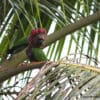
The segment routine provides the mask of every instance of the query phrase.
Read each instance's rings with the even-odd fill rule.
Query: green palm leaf
[[[14,46],[22,44],[20,41],[27,38],[32,28],[43,27],[47,29],[48,35],[46,42],[46,49],[44,49],[46,55],[48,59],[54,61],[48,65],[45,64],[38,74],[37,77],[33,78],[34,74],[34,70],[24,72],[5,81],[4,84],[1,84],[0,99],[8,98],[9,99],[13,99],[17,97],[20,98],[20,94],[25,87],[28,86],[30,87],[28,83],[31,80],[35,80],[32,87],[32,91],[28,90],[26,91],[22,98],[26,97],[31,100],[34,98],[41,99],[59,100],[68,99],[79,99],[90,98],[88,99],[94,98],[98,98],[100,94],[100,85],[98,84],[100,80],[99,76],[100,72],[98,68],[100,64],[98,60],[100,60],[99,56],[100,56],[99,50],[100,38],[99,33],[100,35],[100,4],[99,0],[43,0],[1,0],[0,7],[0,36],[0,70],[2,73],[2,67],[14,67],[18,66],[21,62],[27,61],[27,57],[25,54],[25,48],[12,56],[8,61],[7,58],[7,50]],[[60,59],[64,57],[67,56],[67,60],[64,60],[63,63],[58,64],[59,61],[63,61]],[[88,20],[83,19],[89,15],[95,15],[92,17],[90,16]],[[49,35],[50,28],[52,33],[53,34]],[[48,69],[42,69],[46,66]],[[88,68],[87,66],[93,66]],[[81,22],[84,20],[86,22]],[[39,58],[37,54],[37,58]]]

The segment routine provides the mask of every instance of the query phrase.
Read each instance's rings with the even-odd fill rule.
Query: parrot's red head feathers
[[[33,29],[30,34],[30,35],[34,35],[39,33],[44,34],[46,34],[46,30],[44,28],[41,28],[37,29]]]
[[[39,28],[37,29],[33,29],[30,34],[29,37],[29,42],[32,42],[34,37],[34,36],[39,34],[44,35],[42,34],[46,35],[46,30],[43,28]],[[35,41],[35,40],[34,39],[34,41]]]

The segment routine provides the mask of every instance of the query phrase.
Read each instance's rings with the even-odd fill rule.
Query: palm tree
[[[23,99],[34,100],[34,99],[39,100],[61,100],[88,99],[95,98],[95,99],[99,98],[100,92],[100,87],[99,83],[100,79],[100,72],[99,65],[100,67],[99,49],[100,35],[99,37],[100,29],[100,4],[99,0],[77,0],[79,1],[73,0],[11,0],[5,1],[7,0],[2,0],[0,4],[1,13],[0,14],[1,18],[0,19],[0,34],[1,38],[0,39],[0,80],[1,84],[0,97],[2,99],[15,99],[19,100]],[[40,27],[45,27],[48,33],[48,36],[46,40],[46,45],[44,48],[45,53],[52,62],[43,62],[31,63],[24,66],[18,66],[23,62],[28,59],[25,53],[25,47],[20,51],[16,53],[16,51],[8,60],[7,50],[18,44],[21,44],[21,39],[28,37],[29,33],[32,28],[36,28]],[[33,70],[31,69],[37,69],[37,68],[41,70]],[[37,72],[37,75],[33,75]]]

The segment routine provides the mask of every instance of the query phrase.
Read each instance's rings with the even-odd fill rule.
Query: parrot
[[[26,52],[26,54],[28,58],[30,61],[30,62],[35,61],[47,61],[48,60],[42,49],[43,46],[45,45],[44,42],[46,40],[47,34],[46,30],[43,28],[35,28],[34,30],[33,28],[29,35],[29,39],[28,37],[27,42],[25,38],[21,38],[23,39],[17,42],[17,45],[16,45],[10,49],[8,49],[7,53],[10,54],[18,52],[23,48],[27,47]]]

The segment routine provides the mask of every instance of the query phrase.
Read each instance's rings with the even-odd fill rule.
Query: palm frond
[[[68,63],[67,59],[66,61],[64,60],[65,61],[61,61],[60,64],[56,62],[50,62],[44,65],[36,77],[31,80],[22,90],[19,94],[17,98],[17,100],[20,99],[36,99],[36,100],[40,99],[40,100],[44,98],[47,99],[58,100],[58,97],[60,100],[67,99],[73,99],[92,98],[92,97],[94,98],[99,97],[99,94],[100,90],[98,89],[100,86],[98,84],[100,80],[100,75],[99,77],[100,72],[100,69],[91,67],[91,66],[79,64],[72,63]],[[95,92],[93,91],[94,89],[96,90]]]
[[[8,48],[11,48],[17,44],[22,44],[18,42],[25,37],[26,39],[32,28],[42,27],[46,28],[48,33],[51,27],[52,34],[48,36],[46,43],[47,48],[44,50],[50,60],[55,61],[59,61],[63,57],[68,55],[67,60],[63,61],[63,64],[58,64],[54,67],[51,62],[50,66],[52,66],[50,70],[46,75],[43,70],[39,72],[36,78],[32,76],[35,72],[31,70],[14,77],[4,82],[4,84],[1,84],[0,99],[4,98],[13,99],[17,96],[22,89],[30,80],[34,79],[32,90],[27,91],[27,94],[23,96],[32,99],[34,98],[39,99],[46,99],[51,98],[52,100],[75,99],[73,98],[79,99],[90,98],[98,98],[100,94],[100,90],[99,89],[100,85],[98,84],[100,80],[99,77],[99,69],[97,69],[100,65],[99,61],[100,51],[99,45],[100,43],[100,35],[99,37],[100,31],[100,4],[99,0],[62,0],[7,0],[1,0],[0,7],[0,44],[0,66],[6,66],[11,67],[16,66],[22,62],[27,59],[25,53],[25,49],[14,55],[13,54],[11,59],[7,60],[7,52]],[[94,14],[94,17],[87,20],[82,20],[86,17]],[[74,24],[80,21],[80,24]],[[94,18],[97,20],[90,21]],[[74,27],[77,27],[74,31]],[[73,27],[69,27],[72,25]],[[40,76],[42,72],[42,76]]]

